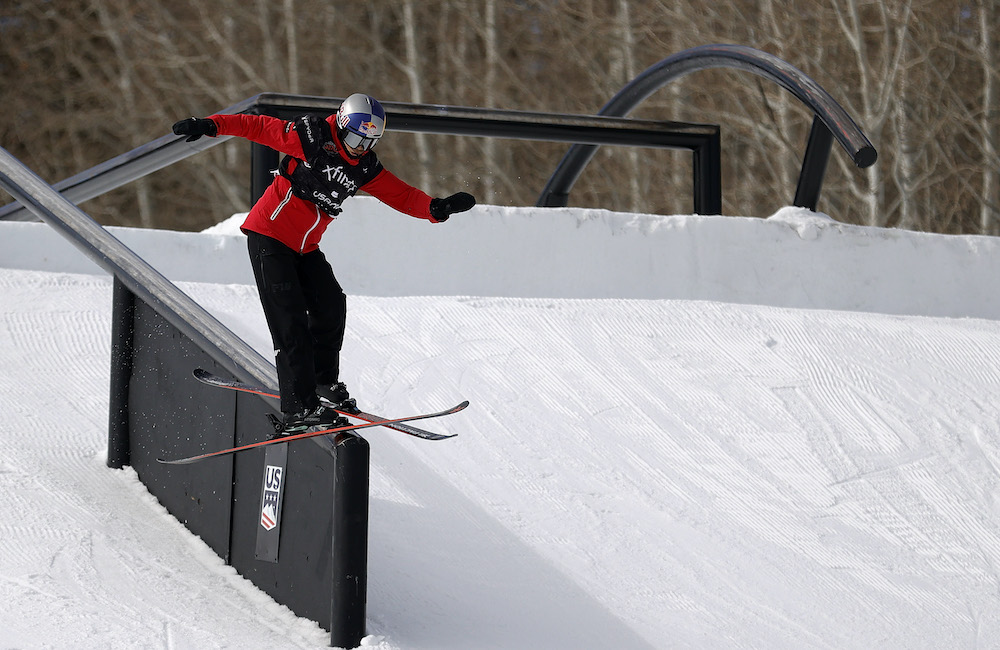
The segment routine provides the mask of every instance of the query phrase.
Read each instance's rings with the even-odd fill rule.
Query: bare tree
[[[0,143],[52,182],[70,176],[164,134],[175,119],[214,112],[252,95],[269,91],[342,97],[358,90],[384,99],[591,115],[640,71],[679,50],[707,43],[740,43],[770,52],[812,75],[848,109],[879,150],[879,163],[863,172],[835,147],[819,208],[844,221],[945,232],[1000,233],[1000,196],[997,94],[997,3],[993,0],[845,0],[784,4],[769,0],[740,0],[696,6],[657,0],[383,0],[354,4],[299,0],[219,0],[208,5],[190,0],[61,0],[57,3],[10,0],[0,13],[0,77],[6,109],[0,115]],[[765,216],[790,199],[812,116],[783,89],[740,71],[714,70],[684,76],[637,107],[634,117],[714,123],[722,125],[724,213]],[[566,149],[565,144],[394,133],[379,154],[397,174],[434,192],[463,187],[490,204],[531,205]],[[236,139],[85,204],[101,223],[197,229],[248,207],[248,145]],[[689,211],[691,160],[686,152],[603,146],[572,191],[570,204],[649,212]]]
[[[499,108],[496,96],[499,64],[499,55],[497,39],[496,0],[484,0],[483,11],[483,34],[485,59],[484,64],[484,106],[492,108]],[[486,169],[498,169],[496,140],[488,139],[483,145],[483,152]],[[484,198],[487,203],[494,203],[497,197],[496,186],[493,175],[487,174],[484,184]]]
[[[997,177],[1000,160],[998,142],[1000,114],[996,106],[997,98],[996,88],[999,71],[997,65],[999,59],[995,36],[997,25],[997,3],[986,0],[980,0],[976,8],[979,20],[979,31],[977,52],[982,73],[982,92],[979,128],[983,144],[982,167],[982,196],[979,223],[980,233],[994,235],[1000,233],[1000,190]]]
[[[406,56],[405,61],[401,64],[409,82],[410,90],[410,101],[419,104],[424,103],[423,92],[422,58],[418,48],[417,22],[414,7],[413,0],[403,0],[403,28]],[[431,177],[429,147],[427,137],[423,134],[417,133],[415,137],[417,158],[420,174],[420,184],[424,187],[429,187]]]
[[[617,0],[616,7],[616,24],[619,36],[620,45],[611,64],[609,76],[623,86],[636,76],[635,47],[635,33],[628,0]],[[639,160],[639,153],[633,148],[627,154],[627,175],[626,179],[630,200],[627,204],[629,211],[640,212],[644,206],[641,189],[641,170]]]

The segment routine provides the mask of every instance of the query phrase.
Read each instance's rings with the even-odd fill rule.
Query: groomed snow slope
[[[379,430],[369,432],[373,462],[367,644],[388,650],[435,648],[969,648],[1000,647],[1000,538],[998,534],[1000,326],[996,321],[777,307],[702,300],[461,297],[392,298],[352,295],[343,367],[352,391],[375,411],[399,415],[468,398],[473,407],[439,424],[460,437],[434,444]],[[0,397],[5,415],[0,427],[0,588],[7,647],[324,647],[329,637],[314,624],[296,618],[237,576],[159,507],[130,472],[105,468],[111,287],[107,276],[3,268],[0,272]],[[246,285],[180,284],[267,357],[270,345],[254,290]]]

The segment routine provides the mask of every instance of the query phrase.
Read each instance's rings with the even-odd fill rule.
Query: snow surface
[[[434,426],[460,436],[435,444],[380,430],[368,432],[372,455],[367,646],[383,650],[498,648],[1000,648],[1000,403],[1000,313],[991,275],[976,275],[996,263],[996,238],[939,236],[852,227],[789,207],[770,219],[629,215],[592,211],[554,211],[549,242],[489,240],[494,234],[543,218],[548,212],[483,207],[441,225],[424,224],[419,236],[451,238],[446,262],[430,254],[412,274],[443,272],[454,289],[432,297],[393,297],[399,286],[362,287],[334,262],[351,296],[343,368],[351,391],[377,412],[400,414],[470,398],[473,407]],[[329,634],[277,604],[238,575],[164,510],[130,471],[105,467],[112,281],[97,270],[65,272],[73,252],[53,254],[37,225],[0,223],[0,243],[21,255],[0,255],[0,489],[0,600],[3,648],[320,648]],[[177,283],[263,354],[271,354],[254,287],[220,278],[228,270],[203,268],[205,281]],[[159,269],[173,278],[190,271],[191,259],[223,258],[243,245],[227,223],[214,234],[156,233]],[[622,259],[615,239],[627,240],[635,263],[620,298],[596,295],[615,289],[600,273],[552,279],[546,251],[581,268],[603,266],[601,237],[611,258]],[[487,278],[460,270],[523,254],[508,276]],[[373,242],[339,243],[337,222],[327,236],[328,252],[355,247],[370,257]],[[812,281],[808,267],[840,269],[833,281]],[[688,293],[671,297],[634,296],[661,286]],[[775,270],[800,268],[805,278],[762,272],[769,260]],[[677,255],[651,263],[664,243]],[[504,291],[477,291],[487,279]],[[934,273],[964,281],[935,284]]]
[[[995,279],[1000,277],[1000,237],[944,236],[891,229],[852,226],[801,208],[785,207],[769,218],[647,215],[587,209],[480,206],[442,224],[406,218],[370,197],[355,197],[325,235],[322,247],[348,294],[370,296],[483,296],[525,298],[623,298],[703,300],[812,309],[816,308],[914,315],[1000,319],[1000,297],[995,290]],[[108,229],[156,268],[175,281],[253,284],[244,237],[235,235],[244,215],[234,215],[202,234],[119,228]],[[0,267],[97,274],[100,270],[45,224],[7,223],[0,241]]]

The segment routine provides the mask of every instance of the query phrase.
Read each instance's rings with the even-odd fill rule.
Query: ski
[[[294,441],[324,435],[329,435],[372,427],[440,417],[456,413],[464,409],[470,404],[467,400],[451,408],[434,413],[422,414],[378,422],[369,422],[330,428],[316,431],[309,431],[297,434],[277,437],[249,444],[188,457],[168,460],[157,458],[157,463],[173,465],[191,464],[209,458],[234,454],[241,451]]]
[[[362,411],[352,412],[337,410],[340,414],[374,424],[378,424],[409,435],[429,440],[440,440],[452,437],[456,434],[445,435],[432,432],[406,424],[394,422],[384,417]],[[277,399],[281,398],[278,394],[268,389],[235,380],[229,380],[197,367],[193,372],[194,377],[207,385],[245,392]]]

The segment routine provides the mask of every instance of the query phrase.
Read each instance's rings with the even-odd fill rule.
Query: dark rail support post
[[[275,151],[263,145],[251,143],[251,194],[250,201],[252,206],[261,197],[274,178],[272,171],[278,168],[279,154]]]
[[[808,142],[793,203],[797,207],[804,207],[816,212],[817,206],[834,139],[830,130],[818,116],[814,117]]]
[[[369,474],[370,451],[368,442],[360,436],[346,433],[337,437],[335,444],[335,472],[333,510],[331,646],[343,648],[357,648],[365,635],[366,619]]]
[[[129,388],[132,370],[135,296],[115,275],[113,283],[112,305],[113,309],[111,355],[109,411],[109,433],[107,466],[118,470],[130,464],[129,407]]]
[[[693,165],[694,213],[701,215],[722,215],[721,164],[721,137],[717,131],[714,136],[707,139],[706,143],[693,150]]]

